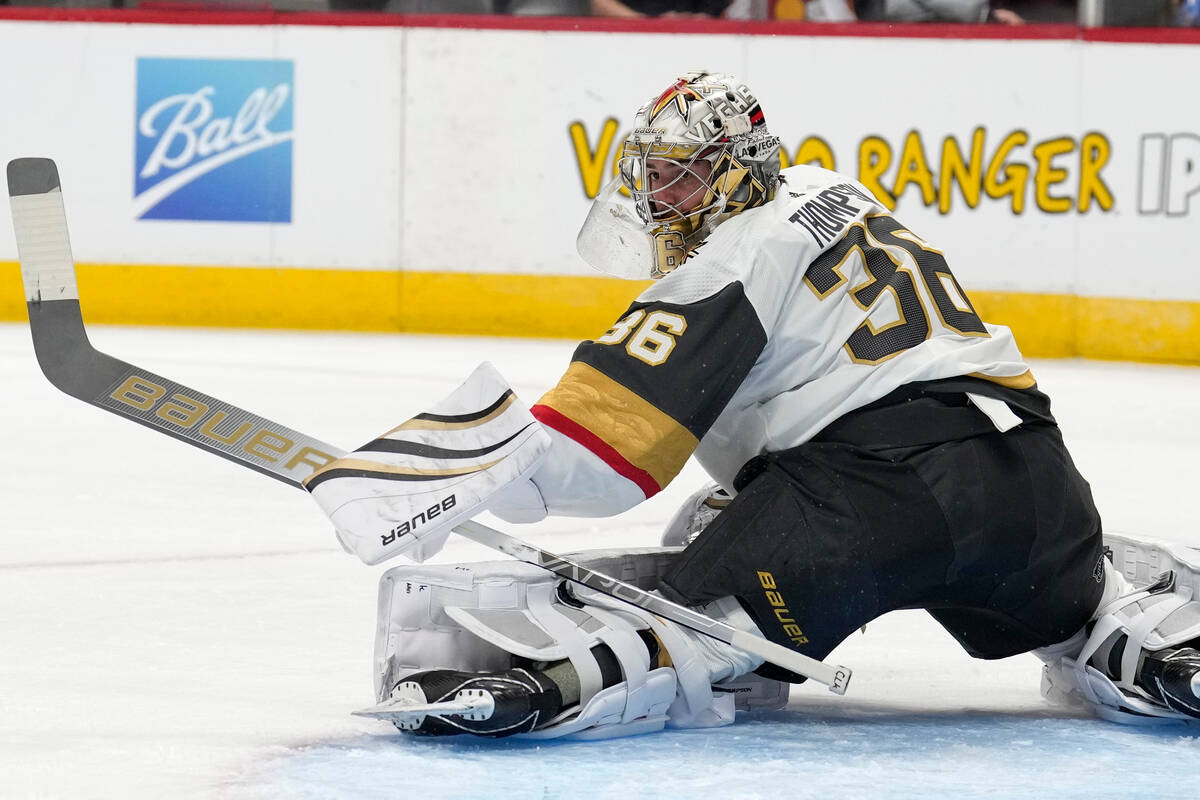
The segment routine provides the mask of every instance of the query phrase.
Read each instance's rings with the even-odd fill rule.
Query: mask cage
[[[663,226],[687,234],[699,228],[703,219],[722,210],[726,199],[714,186],[716,164],[729,147],[728,142],[709,145],[677,144],[631,139],[624,143],[618,164],[618,168],[622,183],[632,200],[642,222],[648,225]],[[673,163],[679,170],[666,184],[650,188],[648,176],[652,168],[650,162],[655,160]],[[654,197],[689,178],[694,178],[698,184],[695,191],[673,204]],[[698,208],[685,212],[678,206],[690,200],[698,194],[703,194]],[[706,161],[711,165],[707,175],[703,175],[695,166],[700,161]]]

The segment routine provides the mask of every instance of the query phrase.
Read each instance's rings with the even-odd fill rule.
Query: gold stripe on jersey
[[[646,472],[663,488],[672,480],[698,445],[698,439],[680,423],[626,387],[590,365],[576,361],[571,363],[559,383],[542,397],[539,403],[548,406],[586,429],[610,446],[632,465]]]
[[[968,373],[968,377],[978,378],[989,381],[1008,388],[1019,389],[1027,389],[1036,386],[1036,381],[1031,371],[1027,370],[1025,372],[1015,376],[994,376],[979,372]]]

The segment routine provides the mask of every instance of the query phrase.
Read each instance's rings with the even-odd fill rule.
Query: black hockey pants
[[[1017,391],[971,378],[910,385],[833,423],[815,439],[796,448],[751,460],[738,475],[739,495],[684,552],[663,578],[661,589],[672,599],[693,605],[731,594],[739,599],[767,637],[820,660],[853,631],[891,609],[925,608],[976,658],[1004,658],[1066,639],[1089,621],[1103,590],[1101,524],[1088,487],[1071,460],[1044,395],[1035,390]],[[1024,423],[1002,434],[965,396],[964,390],[1005,399]],[[766,664],[759,673],[795,681],[798,677]]]

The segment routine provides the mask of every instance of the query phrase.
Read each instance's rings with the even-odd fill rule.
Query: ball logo
[[[134,211],[138,219],[231,221],[248,222],[291,222],[294,67],[289,60],[243,60],[139,58],[137,64],[137,108],[135,127]]]

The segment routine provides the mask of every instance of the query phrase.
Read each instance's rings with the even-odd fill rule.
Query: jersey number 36
[[[603,335],[595,340],[598,344],[615,345],[625,341],[625,349],[627,353],[651,366],[657,366],[665,362],[676,344],[676,338],[686,330],[687,324],[685,318],[679,314],[658,310],[647,313],[645,309],[639,309],[625,316]]]
[[[861,261],[867,277],[848,289],[847,297],[869,315],[854,331],[844,345],[854,362],[873,365],[881,363],[925,341],[933,335],[946,332],[969,337],[989,337],[987,329],[951,272],[942,253],[930,247],[889,215],[875,215],[853,224],[841,240],[811,263],[803,279],[820,300],[828,298],[846,283],[855,257]],[[880,301],[886,296],[892,299],[895,311],[879,322],[879,312],[887,312]],[[939,326],[936,330],[931,322],[935,317]]]

